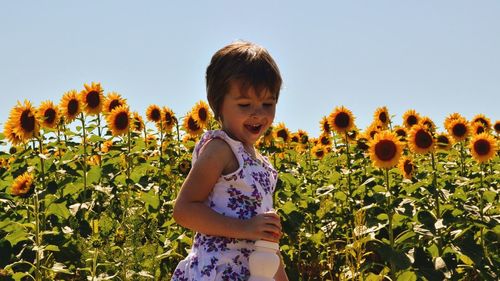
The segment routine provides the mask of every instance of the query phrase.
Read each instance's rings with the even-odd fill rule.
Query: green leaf
[[[64,219],[65,219],[69,218],[70,214],[70,213],[66,206],[66,202],[61,202],[63,203],[54,203],[50,204],[45,212],[46,216],[47,216],[52,214]]]
[[[83,191],[83,183],[80,183],[77,182],[73,183],[69,183],[64,186],[63,195],[64,196],[70,195],[74,195],[78,194],[82,189]]]
[[[400,281],[416,281],[417,279],[417,275],[412,271],[406,271],[399,275],[398,274],[397,280]]]
[[[347,197],[345,193],[341,191],[338,191],[334,193],[334,198],[339,200],[342,201],[346,201],[347,199]]]
[[[483,197],[487,202],[492,203],[493,203],[497,195],[497,193],[490,190],[485,190],[483,194]]]
[[[155,194],[155,190],[153,189],[151,189],[147,192],[142,192],[141,194],[141,198],[146,204],[147,205],[151,206],[154,210],[158,209],[159,205],[159,198],[157,194]]]
[[[8,233],[6,237],[4,238],[12,245],[10,246],[14,246],[18,243],[22,241],[28,240],[28,233],[27,233],[23,230],[25,229],[19,228],[14,231],[9,233]]]
[[[58,246],[54,245],[49,245],[45,246],[44,250],[56,252],[59,252],[60,250]]]
[[[290,201],[287,201],[286,203],[281,206],[281,210],[286,214],[288,215],[289,214],[293,211],[297,210],[296,205]]]
[[[87,180],[90,184],[94,184],[98,183],[101,176],[101,167],[100,167],[97,165],[93,166],[92,167],[87,173]]]

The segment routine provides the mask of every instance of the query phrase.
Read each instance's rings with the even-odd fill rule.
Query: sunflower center
[[[203,121],[207,120],[208,115],[207,112],[205,108],[200,108],[198,111],[198,116],[201,121]]]
[[[379,120],[383,123],[385,124],[387,121],[387,116],[385,112],[381,112],[379,115]]]
[[[303,135],[300,137],[301,141],[302,144],[306,144],[308,141],[308,136],[307,135]]]
[[[476,134],[479,134],[485,132],[485,131],[484,127],[480,126],[478,126],[476,130]]]
[[[419,130],[416,134],[415,139],[415,144],[420,148],[425,148],[423,149],[429,148],[432,144],[432,139],[431,135],[427,132],[423,130]]]
[[[86,96],[86,101],[87,105],[91,108],[95,108],[99,106],[100,102],[100,97],[99,92],[95,91],[90,91]]]
[[[383,161],[388,161],[392,159],[393,159],[396,154],[397,149],[396,145],[393,141],[389,140],[380,140],[375,146],[375,153],[378,159],[382,160]]]
[[[288,140],[288,135],[286,131],[284,130],[280,130],[277,132],[277,136],[282,138],[285,142]]]
[[[171,125],[173,122],[173,117],[168,111],[165,115],[165,120],[167,125]]]
[[[156,109],[155,109],[151,111],[151,119],[155,121],[156,122],[160,120],[161,118],[161,114],[160,110]]]
[[[188,121],[188,129],[191,131],[198,131],[200,128],[196,121],[192,118],[190,117]]]
[[[458,137],[461,137],[465,135],[467,131],[465,124],[461,123],[459,123],[454,126],[453,126],[452,130],[454,135]]]
[[[486,155],[490,152],[491,146],[490,148],[490,143],[486,140],[482,139],[478,139],[474,144],[474,149],[477,154],[482,155]]]
[[[110,102],[108,110],[111,112],[113,109],[117,107],[122,105],[120,101],[115,99],[116,100],[113,100]]]
[[[317,150],[315,153],[315,155],[319,158],[320,158],[324,156],[324,151],[322,150]]]
[[[119,112],[116,116],[114,121],[114,125],[117,130],[126,130],[129,125],[129,121],[128,114],[125,112]]]
[[[326,137],[322,137],[321,139],[321,143],[324,145],[328,145],[329,143],[329,139]]]
[[[340,128],[347,128],[349,124],[350,120],[350,118],[348,114],[344,112],[339,112],[341,113],[338,113],[334,121],[336,126]]]
[[[55,119],[56,115],[56,111],[54,109],[50,108],[44,112],[44,114],[45,122],[49,124],[53,123]]]
[[[479,117],[481,118],[477,118],[476,121],[477,122],[479,122],[483,124],[484,126],[488,126],[488,124],[487,120],[484,120],[486,119]]]
[[[411,162],[412,161],[407,160],[404,162],[403,169],[404,167],[404,172],[407,174],[411,174],[413,170],[413,166]]]
[[[21,126],[25,132],[30,132],[34,131],[35,127],[35,118],[31,111],[32,110],[24,110],[22,114],[20,120]]]
[[[407,136],[406,131],[402,129],[398,129],[397,131],[396,129],[396,135],[400,137],[405,137]]]
[[[68,102],[67,110],[68,108],[68,114],[70,115],[74,115],[78,112],[79,108],[79,105],[77,100],[75,99],[73,99]]]
[[[324,122],[323,124],[323,128],[324,132],[328,133],[332,130],[330,130],[330,126],[328,122]]]
[[[408,117],[407,120],[408,125],[412,126],[418,123],[417,117],[413,115],[412,115]]]
[[[494,127],[495,131],[498,131],[496,132],[500,131],[500,123],[495,123]]]
[[[449,140],[446,136],[440,135],[439,137],[438,135],[437,141],[439,146],[441,147],[445,147],[449,144]]]

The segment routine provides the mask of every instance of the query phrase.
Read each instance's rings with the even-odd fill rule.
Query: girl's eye
[[[272,107],[273,105],[273,103],[264,103],[263,106],[266,107]]]
[[[247,107],[250,105],[248,104],[239,104],[240,107]]]

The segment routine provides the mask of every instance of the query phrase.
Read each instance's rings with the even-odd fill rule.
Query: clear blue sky
[[[94,1],[61,1],[3,1],[0,5],[0,124],[5,121],[11,108],[19,100],[29,99],[36,105],[47,99],[58,102],[66,90],[83,88],[83,83],[101,82],[106,92],[117,91],[128,100],[129,106],[143,115],[149,104],[168,105],[181,117],[199,100],[205,99],[204,72],[213,53],[223,46],[237,39],[253,41],[267,48],[280,66],[284,82],[275,122],[283,121],[292,130],[303,128],[315,136],[319,133],[319,120],[336,106],[344,105],[353,111],[358,126],[364,129],[370,122],[375,108],[386,105],[395,118],[395,123],[401,123],[401,116],[407,109],[413,109],[432,118],[440,127],[447,114],[458,112],[469,118],[481,112],[494,121],[500,117],[497,109],[500,99],[500,1],[494,0],[425,0],[399,1],[395,0],[335,1],[218,1]]]

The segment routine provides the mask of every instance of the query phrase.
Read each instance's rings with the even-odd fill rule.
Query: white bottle
[[[255,242],[255,251],[250,254],[249,259],[249,263],[250,277],[249,281],[274,281],[274,277],[279,267],[280,263],[280,258],[277,253],[279,249],[279,244],[277,243],[263,240],[259,240]]]

